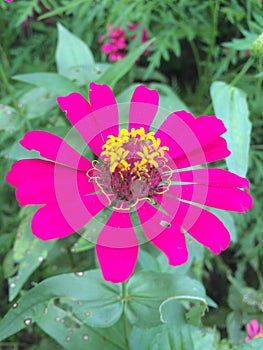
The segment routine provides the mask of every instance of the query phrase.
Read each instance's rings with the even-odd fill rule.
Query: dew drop
[[[70,342],[71,338],[69,336],[65,338],[66,343],[67,342]]]
[[[18,307],[18,303],[14,303],[12,307],[14,309],[16,309]]]
[[[19,280],[20,278],[19,274],[18,276],[17,274],[15,277],[16,280]]]
[[[26,255],[30,255],[31,254],[31,250],[27,249],[25,252]]]
[[[84,276],[84,272],[77,272],[76,271],[75,276],[79,277],[83,277]]]
[[[6,110],[4,113],[8,115],[12,114],[13,112],[10,110]]]
[[[10,284],[10,288],[15,288],[16,286],[17,285],[13,282]]]
[[[16,238],[17,239],[19,239],[17,240],[21,239],[22,235],[22,233],[20,232],[18,232]]]
[[[19,109],[20,108],[24,105],[20,102],[18,104]]]
[[[9,159],[9,155],[7,154],[5,154],[4,157],[5,159]]]
[[[30,318],[28,318],[24,320],[24,324],[27,326],[28,326],[32,324],[32,319]]]
[[[62,319],[58,316],[56,316],[55,319],[56,322],[60,322],[61,320]]]
[[[39,256],[37,260],[38,260],[39,263],[43,262],[44,258],[41,256]]]
[[[89,337],[88,335],[83,335],[83,340],[86,341],[90,338]]]
[[[87,317],[91,316],[90,315],[90,312],[88,311],[87,311],[83,314]]]

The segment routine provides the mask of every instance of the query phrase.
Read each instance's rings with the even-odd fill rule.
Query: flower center
[[[93,168],[87,172],[90,181],[95,181],[98,186],[107,197],[110,203],[114,200],[118,203],[116,207],[119,209],[128,209],[132,206],[136,205],[139,200],[146,199],[151,199],[154,194],[160,194],[165,192],[169,189],[171,174],[171,169],[166,165],[167,159],[164,153],[170,149],[166,146],[161,146],[161,139],[155,137],[153,132],[146,133],[143,127],[136,129],[132,128],[131,131],[124,129],[119,132],[118,136],[109,135],[106,142],[102,147],[102,151],[100,155],[100,160],[93,162]]]

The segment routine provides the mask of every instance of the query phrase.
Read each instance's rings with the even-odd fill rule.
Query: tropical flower
[[[103,42],[105,38],[109,41],[101,45],[100,49],[109,56],[109,61],[115,61],[122,60],[126,55],[128,46],[130,41],[136,40],[137,35],[135,34],[131,36],[129,41],[129,36],[120,26],[113,28],[112,24],[107,25],[107,35],[101,34],[98,38],[99,43]],[[141,35],[141,43],[146,42],[149,38],[146,28],[143,28]],[[139,27],[140,23],[136,23],[128,26],[128,30],[131,32],[135,30]],[[150,51],[146,49],[143,54],[144,56],[149,55]]]
[[[188,258],[186,239],[187,233],[216,254],[227,248],[230,242],[230,235],[223,223],[213,214],[205,206],[234,211],[244,212],[252,207],[252,199],[248,192],[249,184],[246,179],[222,169],[195,167],[226,157],[230,154],[225,139],[220,136],[227,131],[221,120],[213,116],[201,116],[197,119],[185,111],[169,113],[158,106],[159,100],[158,92],[141,85],[135,89],[130,103],[122,105],[117,104],[113,93],[108,86],[90,83],[89,102],[77,92],[64,97],[58,97],[58,104],[74,127],[85,141],[84,146],[88,146],[96,156],[93,163],[68,144],[67,140],[45,131],[29,131],[20,143],[25,149],[38,151],[44,159],[26,159],[15,162],[6,179],[13,186],[17,187],[16,197],[20,205],[41,205],[33,217],[31,225],[33,234],[43,240],[62,238],[86,226],[89,238],[96,241],[96,253],[105,279],[117,283],[128,279],[135,267],[138,253],[138,245],[148,240],[166,255],[171,265],[175,266],[185,263]]]
[[[263,337],[263,323],[259,328],[259,324],[257,320],[255,319],[254,319],[249,322],[246,327],[249,337],[246,337],[246,342],[249,342],[254,339],[261,337]]]

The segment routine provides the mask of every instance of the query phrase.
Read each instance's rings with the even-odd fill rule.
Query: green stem
[[[219,8],[219,0],[213,1],[215,0],[210,0],[210,5],[212,20],[212,27],[210,41],[208,50],[205,62],[205,65],[203,74],[201,75],[200,84],[197,97],[198,104],[200,104],[200,100],[202,97],[204,93],[207,81],[208,81],[209,69],[214,49],[217,33],[218,14]]]
[[[24,120],[26,128],[30,131],[31,127],[29,120],[28,120],[23,112],[23,111],[19,106],[18,102],[14,94],[13,93],[4,69],[1,63],[0,64],[0,77],[1,77],[6,91],[9,95],[11,99],[12,103],[14,107],[18,113]]]
[[[236,85],[236,84],[246,73],[252,65],[254,63],[254,59],[250,57],[248,60],[237,75],[236,76],[229,85],[232,86]]]
[[[259,100],[262,93],[261,91],[262,89],[262,84],[263,80],[262,78],[258,78],[256,90],[256,98]],[[258,69],[259,73],[261,73],[263,69],[263,64],[262,57],[260,57],[259,60]]]
[[[126,305],[126,299],[127,295],[126,286],[126,282],[123,282],[122,285],[122,301],[124,305],[123,312],[123,318],[122,316],[123,324],[123,330],[124,334],[125,346],[127,350],[130,350],[129,343],[128,330],[128,326],[126,316],[125,317],[126,311],[125,313]]]
[[[201,70],[200,58],[198,50],[196,45],[194,41],[195,40],[193,40],[189,41],[189,43],[190,45],[194,56],[196,67],[198,78],[198,80],[200,80],[202,75]]]

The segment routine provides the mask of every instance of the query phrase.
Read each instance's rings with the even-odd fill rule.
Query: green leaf
[[[190,330],[188,326],[182,326],[181,328],[167,327],[162,327],[161,332],[158,332],[154,338],[150,350],[161,350],[165,349],[182,350],[194,350],[194,345]]]
[[[237,242],[237,232],[234,220],[232,214],[226,211],[218,209],[210,208],[209,207],[209,211],[216,215],[224,224],[228,230],[230,234],[231,238],[231,241],[235,243]]]
[[[20,129],[23,125],[24,122],[21,116],[18,115],[17,111],[13,108],[9,106],[0,104],[0,131],[4,131],[11,134],[10,135],[10,136],[16,131]]]
[[[243,177],[246,175],[248,167],[250,137],[251,131],[251,123],[249,120],[249,112],[245,93],[241,90],[235,87],[233,87],[223,82],[216,81],[212,84],[210,91],[215,112],[218,118],[222,119],[228,131],[225,133],[225,137],[232,155],[226,158],[226,162],[229,170]]]
[[[174,274],[163,273],[159,273],[151,271],[141,271],[131,277],[127,284],[127,296],[126,315],[132,325],[133,324],[140,325],[144,327],[154,326],[160,324],[160,314],[158,310],[161,303],[170,298],[195,299],[199,298],[205,301],[206,299],[205,291],[202,285],[197,281],[186,276]]]
[[[138,47],[138,48],[128,54],[124,59],[119,61],[111,66],[100,78],[97,82],[101,84],[105,84],[109,85],[113,90],[118,81],[131,69],[136,61],[147,48],[155,39],[151,39]]]
[[[30,119],[38,118],[40,116],[49,112],[52,108],[56,106],[56,99],[54,95],[47,91],[47,89],[41,88],[34,88],[22,96],[21,97],[19,101],[22,105],[22,106],[26,113],[27,118]]]
[[[233,350],[258,350],[263,348],[263,338],[257,338],[259,339],[255,339],[247,343],[245,343],[242,345],[238,345],[238,346],[233,348]]]
[[[70,32],[62,25],[58,22],[58,41],[56,51],[56,62],[59,74],[63,75],[67,77],[68,72],[71,68],[76,67],[88,66],[94,64],[94,59],[92,53],[87,45],[80,39],[76,36]]]
[[[52,93],[56,96],[62,95],[66,95],[73,92],[78,92],[82,93],[83,91],[76,84],[66,77],[62,75],[56,73],[46,72],[48,73],[42,72],[38,72],[40,73],[22,74],[13,76],[13,79],[24,82],[44,88],[48,91]]]
[[[84,324],[77,318],[75,314],[69,311],[66,311],[52,303],[50,303],[46,309],[44,314],[37,322],[38,326],[46,333],[55,340],[65,349],[71,350],[73,349],[102,350],[100,349],[118,350],[123,349],[114,343],[111,338],[107,336],[106,332],[100,334],[94,329]]]
[[[64,75],[68,78],[76,83],[76,85],[81,86],[85,86],[89,84],[90,82],[94,82],[98,80],[106,71],[111,65],[107,63],[95,63],[95,64],[87,66],[88,65],[78,66],[72,67],[67,70]]]
[[[166,109],[170,111],[171,112],[181,110],[188,110],[189,112],[189,109],[174,90],[169,86],[165,84],[157,83],[151,83],[150,85],[149,83],[149,88],[158,90],[160,97],[160,103],[159,103],[161,107]]]
[[[38,158],[43,159],[39,154],[39,152],[32,150],[30,150],[30,151],[24,148],[19,142],[20,141],[15,141],[12,146],[0,152],[0,153],[9,159],[17,160],[26,159]]]
[[[54,245],[55,241],[44,241],[40,240],[33,236],[30,225],[32,216],[32,208],[31,210],[31,215],[27,215],[22,221],[20,225],[18,230],[18,234],[14,246],[14,259],[18,266],[18,270],[15,276],[8,279],[9,285],[9,301],[12,301],[17,296],[25,282],[26,282],[28,278],[46,258],[49,252]]]
[[[19,331],[28,325],[40,320],[45,313],[46,308],[52,299],[65,298],[80,302],[84,301],[89,302],[90,310],[96,307],[96,311],[86,314],[90,323],[98,323],[98,319],[101,318],[105,325],[104,309],[105,305],[107,308],[106,312],[109,312],[108,306],[112,303],[112,311],[116,310],[116,304],[121,308],[123,307],[119,297],[121,293],[120,285],[114,285],[103,280],[100,270],[91,270],[91,271],[72,274],[64,274],[46,279],[34,288],[25,293],[9,311],[0,322],[0,341]],[[121,313],[118,309],[118,313],[113,315],[111,319],[115,316],[116,323]],[[89,310],[84,310],[84,312],[89,312]]]

